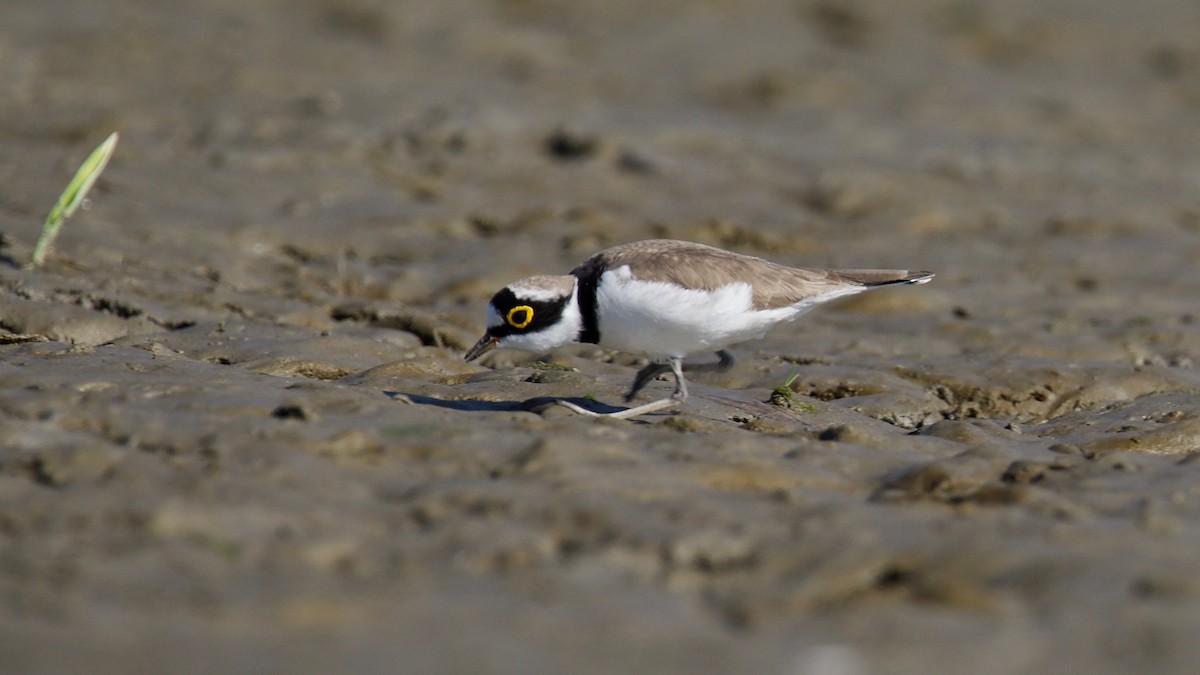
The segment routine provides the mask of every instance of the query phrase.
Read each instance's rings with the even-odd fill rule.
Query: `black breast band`
[[[598,344],[600,339],[600,335],[598,323],[598,311],[597,288],[602,270],[594,266],[582,266],[571,273],[578,279],[578,303],[582,318],[582,330],[579,337],[579,342]]]

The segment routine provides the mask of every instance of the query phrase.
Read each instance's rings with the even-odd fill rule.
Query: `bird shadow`
[[[450,400],[415,394],[409,394],[393,391],[382,392],[393,400],[420,405],[427,405],[452,410],[470,412],[528,412],[539,413],[564,401],[598,414],[606,414],[627,410],[623,407],[613,406],[587,397],[559,397],[541,396],[518,401],[488,401],[468,399],[460,400]]]

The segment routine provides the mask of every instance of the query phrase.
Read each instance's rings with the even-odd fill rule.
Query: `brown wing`
[[[690,289],[712,290],[735,283],[743,282],[752,285],[754,305],[761,309],[784,307],[808,299],[850,288],[905,281],[910,272],[894,270],[868,270],[838,271],[788,267],[758,258],[735,253],[700,244],[670,240],[648,240],[618,246],[601,251],[575,270],[576,275],[585,274],[599,266],[610,270],[627,264],[635,277],[642,280],[671,282]]]

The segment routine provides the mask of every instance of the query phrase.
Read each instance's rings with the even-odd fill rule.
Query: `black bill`
[[[494,337],[489,333],[485,333],[465,355],[465,360],[469,362],[474,360],[497,345],[498,338]]]

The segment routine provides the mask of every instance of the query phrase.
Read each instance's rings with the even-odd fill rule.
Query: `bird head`
[[[540,276],[527,278],[509,285],[495,294],[488,305],[486,331],[480,339],[465,355],[466,361],[472,361],[493,348],[510,348],[536,352],[542,352],[577,340],[582,328],[582,320],[577,301],[577,285],[575,276]]]

